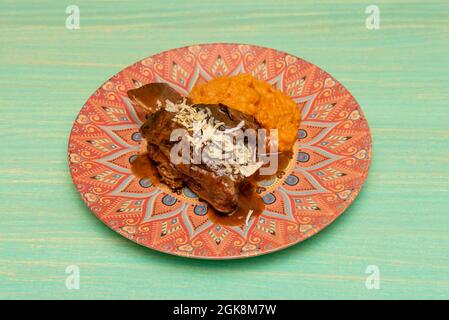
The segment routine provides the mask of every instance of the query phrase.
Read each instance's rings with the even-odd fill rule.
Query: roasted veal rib
[[[226,213],[231,212],[237,208],[241,189],[247,178],[243,175],[235,175],[231,177],[223,174],[219,174],[203,163],[199,164],[174,164],[170,159],[170,152],[176,141],[170,141],[170,136],[173,130],[183,128],[183,126],[174,120],[176,113],[165,110],[166,100],[176,103],[183,98],[167,85],[163,84],[153,84],[153,87],[143,87],[129,92],[128,94],[134,103],[150,111],[147,120],[140,129],[142,136],[147,141],[147,155],[157,170],[161,181],[173,189],[178,189],[186,185],[201,198],[205,200],[217,210]],[[197,110],[205,109],[211,117],[224,124],[221,130],[234,128],[240,125],[242,130],[259,128],[258,124],[253,117],[227,107],[223,105],[204,105],[200,104],[191,106]],[[158,98],[154,98],[156,94]]]

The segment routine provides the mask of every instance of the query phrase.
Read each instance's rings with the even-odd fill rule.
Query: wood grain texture
[[[353,298],[359,299],[426,298],[449,299],[449,92],[447,88],[449,80],[449,5],[447,1],[375,1],[381,12],[381,29],[372,32],[365,28],[365,9],[372,1],[257,1],[257,6],[251,1],[183,1],[25,1],[1,0],[0,5],[0,98],[2,120],[0,124],[0,202],[1,206],[0,239],[0,298],[75,298],[150,298],[163,299],[186,298],[270,298],[274,299]],[[310,240],[280,252],[251,259],[231,261],[201,261],[169,256],[143,248],[115,234],[92,215],[79,197],[70,178],[66,156],[67,141],[73,120],[88,97],[100,84],[127,65],[157,52],[185,45],[206,42],[243,42],[271,47],[303,57],[329,72],[348,88],[361,105],[369,121],[373,137],[373,160],[368,179],[360,195],[343,216],[328,228]],[[81,29],[70,31],[65,28],[65,7],[70,4],[79,5],[81,12]],[[65,268],[73,263],[81,269],[81,290],[67,290]],[[381,273],[381,290],[367,290],[365,269],[368,265],[378,265]]]

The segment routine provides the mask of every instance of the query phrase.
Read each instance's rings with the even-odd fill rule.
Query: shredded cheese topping
[[[240,175],[248,177],[255,173],[263,164],[263,161],[256,161],[256,148],[247,144],[241,139],[236,139],[236,135],[245,126],[245,122],[241,121],[235,128],[226,128],[224,123],[216,120],[211,114],[210,109],[206,107],[201,109],[197,109],[187,104],[185,99],[181,102],[175,104],[167,99],[165,110],[169,112],[175,113],[173,120],[186,128],[190,134],[187,138],[193,150],[193,155],[200,155],[202,162],[219,175],[226,175],[234,180]]]

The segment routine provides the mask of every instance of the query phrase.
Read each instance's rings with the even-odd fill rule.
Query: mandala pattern
[[[367,122],[359,106],[351,94],[337,81],[323,70],[299,58],[272,49],[249,45],[231,44],[209,44],[180,48],[161,53],[140,61],[118,73],[100,87],[83,106],[72,128],[68,151],[72,178],[83,199],[98,218],[115,231],[140,244],[166,253],[199,258],[241,258],[279,250],[308,238],[328,225],[344,211],[358,194],[367,175],[371,157],[371,138]],[[187,188],[175,194],[163,186],[154,186],[150,180],[135,178],[130,171],[130,164],[138,153],[141,137],[138,130],[145,116],[134,108],[126,96],[126,91],[151,82],[166,82],[182,94],[187,95],[194,85],[222,75],[234,75],[240,73],[249,73],[268,82],[291,97],[302,109],[302,121],[295,147],[295,156],[287,169],[275,179],[261,182],[258,189],[267,207],[262,215],[250,221],[246,227],[231,227],[214,224],[207,218],[207,207]]]

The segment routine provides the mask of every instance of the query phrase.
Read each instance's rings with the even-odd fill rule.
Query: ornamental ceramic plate
[[[353,201],[361,189],[368,172],[371,156],[371,138],[366,118],[353,96],[334,78],[316,66],[290,54],[258,46],[239,44],[204,44],[175,49],[151,56],[123,69],[94,92],[82,108],[72,128],[68,150],[71,175],[76,187],[89,208],[102,222],[125,237],[148,248],[180,256],[213,259],[242,258],[273,252],[303,241],[320,231],[336,219]],[[146,116],[132,104],[127,95],[127,91],[152,82],[164,82],[185,96],[196,85],[224,75],[234,75],[245,73],[267,82],[293,99],[301,110],[302,118],[292,159],[287,167],[273,178],[259,183],[258,190],[265,204],[262,214],[240,227],[215,224],[209,219],[206,205],[188,187],[174,193],[165,186],[152,184],[151,179],[138,178],[132,174],[130,165],[137,156],[142,138],[139,129]]]

